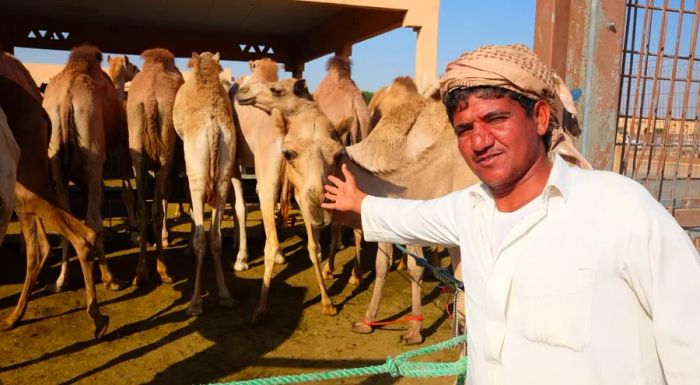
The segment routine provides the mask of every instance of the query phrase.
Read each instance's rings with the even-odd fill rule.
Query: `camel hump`
[[[94,46],[85,44],[72,49],[68,60],[68,64],[78,62],[86,62],[92,64],[96,64],[99,66],[102,61],[102,53],[99,49]]]
[[[144,61],[144,63],[151,62],[166,64],[174,61],[174,55],[169,50],[162,48],[151,48],[153,49],[148,49],[142,52],[140,56]]]
[[[350,78],[351,72],[352,62],[350,58],[344,56],[336,55],[328,59],[327,66],[327,71],[336,70],[341,76],[345,77]]]

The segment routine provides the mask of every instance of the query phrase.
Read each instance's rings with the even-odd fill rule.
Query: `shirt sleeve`
[[[652,319],[659,358],[669,385],[683,385],[700,384],[700,256],[687,235],[670,214],[657,203],[653,202],[646,215],[646,225],[637,228],[643,231],[638,231],[628,240],[632,251],[628,256],[628,265],[631,286],[645,309]]]
[[[460,192],[455,192],[444,197],[430,200],[412,200],[367,196],[362,203],[361,212],[363,233],[366,241],[390,242],[401,244],[427,245],[438,244],[449,246],[459,246],[459,240],[455,209],[459,207]]]

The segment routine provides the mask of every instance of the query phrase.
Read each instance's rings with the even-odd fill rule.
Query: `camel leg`
[[[355,262],[349,282],[351,285],[358,286],[361,284],[363,277],[363,272],[361,264],[361,244],[363,235],[362,234],[362,230],[354,229],[353,232],[355,244]]]
[[[258,324],[262,322],[267,312],[267,308],[268,298],[273,268],[280,250],[279,242],[275,225],[274,210],[275,200],[273,186],[274,186],[274,180],[268,181],[262,178],[258,180],[258,192],[260,203],[260,208],[266,237],[264,249],[264,265],[263,284],[261,290],[260,299],[253,315],[253,324]]]
[[[313,228],[305,218],[305,223],[308,239],[307,245],[309,256],[313,265],[313,268],[315,273],[321,296],[321,303],[322,313],[325,315],[333,316],[337,314],[337,310],[327,292],[320,267],[321,251],[319,243],[320,236],[320,232],[318,228]]]
[[[329,249],[328,259],[323,269],[322,273],[324,280],[331,280],[335,278],[334,275],[335,265],[334,267],[335,257],[336,253],[340,250],[342,241],[342,225],[335,222],[330,224],[331,236],[331,241]]]
[[[121,177],[121,197],[127,212],[127,220],[130,231],[130,237],[132,244],[136,245],[138,241],[137,220],[135,213],[135,201],[133,189],[131,182],[131,170],[132,163],[130,160],[129,148],[125,146],[119,147],[118,154],[117,153],[119,170]]]
[[[231,180],[234,192],[234,202],[239,234],[238,241],[238,251],[234,267],[234,271],[243,271],[249,269],[248,260],[248,255],[247,234],[246,223],[247,211],[244,199],[242,182],[240,172],[236,169],[234,172],[234,176]]]
[[[383,292],[385,280],[391,264],[393,252],[393,245],[390,243],[380,242],[378,244],[375,265],[375,272],[376,276],[371,299],[363,320],[353,324],[352,331],[358,333],[364,334],[371,333],[374,328],[367,323],[369,323],[377,320],[377,316],[379,309],[379,305]]]
[[[102,337],[108,328],[109,319],[100,313],[98,306],[92,272],[92,257],[88,252],[89,248],[95,243],[96,235],[93,230],[84,225],[66,211],[60,209],[21,186],[17,183],[16,188],[17,196],[21,197],[22,206],[30,207],[34,210],[32,214],[22,212],[24,208],[17,206],[23,233],[27,241],[27,273],[20,298],[14,311],[4,322],[3,328],[11,328],[24,314],[31,290],[42,267],[49,253],[48,243],[42,221],[44,221],[61,234],[64,238],[68,239],[76,251],[82,268],[86,293],[87,311],[93,320],[95,327],[94,334],[96,338]]]
[[[184,147],[191,202],[191,209],[194,232],[192,239],[193,250],[197,260],[195,276],[195,284],[189,307],[185,312],[189,315],[199,315],[203,314],[201,292],[201,275],[203,262],[206,251],[206,243],[204,225],[204,194],[207,181],[209,156],[214,156],[205,149],[198,148],[196,144],[201,143],[201,137],[206,135],[206,129],[202,129],[190,140],[185,140]]]
[[[408,330],[401,338],[402,342],[409,345],[422,343],[423,339],[421,332],[422,322],[419,317],[422,317],[422,295],[421,290],[423,279],[423,267],[418,266],[414,258],[407,255],[408,265],[408,271],[411,278],[412,299],[411,304],[412,309],[411,314],[414,318],[408,321]],[[409,251],[420,258],[424,258],[422,246],[407,246]]]
[[[62,237],[60,247],[62,255],[62,259],[60,267],[60,274],[54,284],[49,285],[48,289],[53,292],[61,292],[67,289],[70,285],[69,270],[68,272],[70,253],[70,244],[66,238]],[[62,179],[59,179],[60,175],[57,175],[55,181],[55,188],[57,200],[63,210],[69,211],[69,201],[67,187],[62,181]],[[52,168],[53,176],[56,173],[55,168]]]
[[[148,247],[147,242],[148,207],[146,199],[146,173],[143,156],[140,152],[132,151],[132,161],[137,190],[137,210],[139,234],[138,239],[140,249],[135,274],[133,281],[133,286],[141,286],[149,281],[149,272],[147,262]]]
[[[18,303],[13,311],[8,317],[3,320],[2,329],[8,330],[14,327],[17,321],[21,319],[25,313],[29,297],[35,282],[48,254],[41,255],[39,244],[37,225],[34,216],[21,212],[21,210],[17,210],[22,232],[26,241],[26,272],[25,279]]]
[[[163,231],[165,228],[164,220],[165,218],[164,205],[167,209],[167,202],[165,199],[169,174],[169,165],[166,164],[161,166],[160,170],[156,174],[154,197],[152,207],[152,215],[153,233],[156,238],[157,263],[156,267],[162,282],[169,284],[173,283],[173,279],[169,275],[167,271],[167,267],[164,260],[163,249]],[[167,239],[167,230],[164,238]]]
[[[209,233],[209,243],[213,258],[216,276],[220,305],[224,307],[234,307],[237,303],[231,296],[226,284],[221,261],[222,245],[221,228],[220,228],[222,216],[228,193],[229,180],[224,179],[219,181],[217,188],[214,208],[212,212],[211,227]]]

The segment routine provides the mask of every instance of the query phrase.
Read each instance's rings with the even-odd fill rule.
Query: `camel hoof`
[[[355,275],[351,275],[349,279],[349,284],[353,286],[359,286],[362,282],[361,278],[356,277]]]
[[[330,316],[334,316],[338,314],[337,309],[333,304],[329,304],[327,305],[322,305],[322,311],[323,315]]]
[[[174,279],[170,276],[167,274],[161,274],[160,277],[162,283],[168,284],[172,284],[174,283]]]
[[[322,271],[322,275],[324,280],[333,280],[335,277],[332,270],[330,268],[328,264],[326,264],[323,269]]]
[[[140,232],[138,231],[130,231],[130,240],[133,246],[139,246],[140,242]]]
[[[203,314],[203,310],[200,303],[200,305],[192,305],[186,310],[186,314],[190,316],[199,316]]]
[[[100,317],[94,320],[95,325],[94,336],[95,339],[99,339],[103,337],[106,333],[109,325],[109,317],[107,316],[101,315]]]
[[[112,280],[110,281],[105,282],[105,286],[107,290],[114,291],[120,291],[124,289],[129,286],[129,285],[127,281],[123,281],[116,278],[112,278]]]
[[[277,253],[276,257],[275,258],[275,263],[278,264],[284,264],[286,263],[286,259],[281,253]]]
[[[64,283],[60,285],[57,283],[53,283],[49,284],[46,286],[47,290],[53,293],[58,293],[66,291],[69,285],[64,281]]]
[[[358,322],[355,322],[352,326],[352,331],[359,334],[369,334],[373,332],[373,327],[362,321]]]
[[[136,275],[132,281],[132,285],[135,287],[140,287],[144,286],[149,283],[149,278],[147,274],[143,275]]]
[[[266,317],[266,311],[257,311],[253,314],[252,323],[255,327],[261,325]]]
[[[237,260],[234,265],[234,270],[238,272],[247,270],[250,268],[247,262]]]
[[[219,302],[220,306],[227,308],[232,308],[236,306],[241,302],[231,297],[220,297]]]
[[[14,328],[15,324],[15,321],[12,321],[8,319],[3,319],[1,323],[0,321],[0,331],[8,331]]]
[[[423,338],[419,331],[418,333],[410,333],[401,336],[401,340],[399,341],[405,345],[415,345],[420,344],[423,342]]]

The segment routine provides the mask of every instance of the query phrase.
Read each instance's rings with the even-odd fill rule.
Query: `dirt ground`
[[[366,271],[364,283],[357,288],[348,284],[352,263],[353,247],[346,248],[337,257],[337,279],[326,283],[340,313],[334,317],[323,316],[320,311],[318,290],[306,249],[303,226],[281,232],[282,245],[289,263],[276,266],[272,283],[269,315],[263,326],[252,326],[251,315],[259,295],[263,270],[262,251],[264,239],[259,212],[253,212],[248,224],[252,269],[241,273],[233,273],[232,260],[235,256],[230,219],[224,223],[224,262],[228,287],[241,303],[233,309],[219,308],[211,258],[207,257],[204,271],[205,295],[203,316],[189,317],[185,313],[192,291],[195,260],[183,254],[189,226],[185,217],[173,220],[173,246],[167,250],[168,262],[177,281],[171,285],[156,283],[140,288],[131,287],[119,292],[109,292],[100,284],[97,289],[101,311],[110,317],[109,333],[100,341],[92,339],[92,323],[84,310],[85,303],[79,264],[74,257],[69,265],[74,290],[55,294],[44,288],[58,276],[59,249],[54,249],[39,278],[24,318],[13,331],[0,333],[0,384],[199,384],[381,364],[386,358],[417,347],[400,345],[399,339],[406,326],[392,325],[365,335],[353,334],[351,322],[361,320],[370,298],[373,279],[374,249],[367,247],[363,263]],[[16,304],[24,277],[25,262],[20,250],[15,223],[0,250],[3,266],[0,270],[0,316],[6,317]],[[450,338],[451,323],[444,309],[447,295],[440,294],[435,281],[428,281],[423,285],[425,346]],[[393,270],[388,277],[380,314],[383,319],[399,318],[410,311],[410,286],[407,273]],[[111,235],[106,247],[110,266],[118,277],[129,280],[133,278],[138,250],[130,245],[126,232]],[[336,381],[351,384],[420,384],[451,384],[454,378],[422,379],[393,378],[385,375]],[[447,350],[427,358],[433,360],[451,361],[457,358],[457,350]],[[150,261],[152,277],[157,277],[153,255]],[[325,256],[329,240],[325,232],[322,244]],[[110,223],[118,228],[118,220]]]

